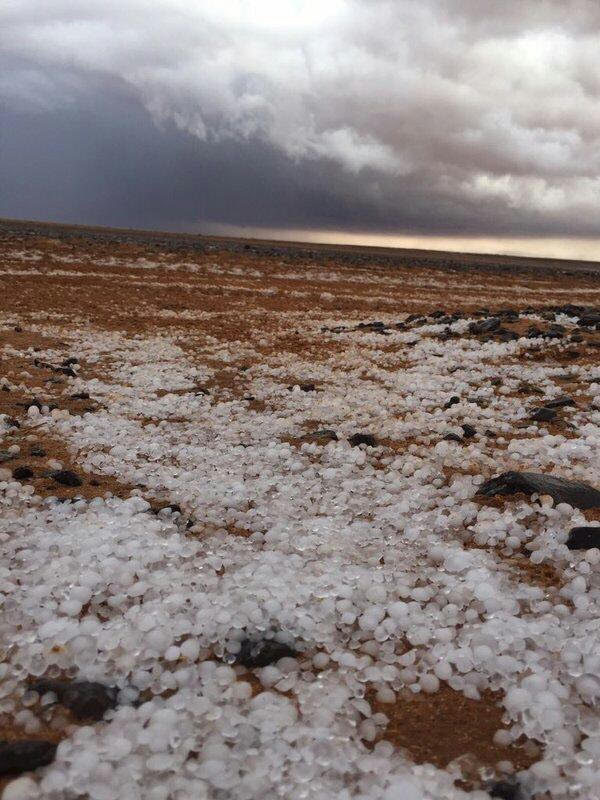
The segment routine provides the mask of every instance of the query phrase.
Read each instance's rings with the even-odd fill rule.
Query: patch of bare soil
[[[534,742],[523,739],[511,746],[498,745],[493,739],[497,731],[509,728],[503,720],[504,709],[501,704],[501,693],[483,692],[480,700],[470,699],[443,683],[437,693],[431,694],[421,692],[414,694],[409,690],[402,690],[393,704],[379,702],[374,691],[370,690],[367,697],[373,712],[385,714],[389,721],[381,737],[403,750],[417,763],[430,763],[443,769],[456,760],[469,754],[473,757],[470,773],[463,771],[464,778],[477,781],[479,768],[486,767],[494,769],[499,762],[509,761],[517,771],[527,768],[540,759],[540,747]]]

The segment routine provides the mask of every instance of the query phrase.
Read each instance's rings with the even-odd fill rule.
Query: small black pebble
[[[5,418],[5,423],[11,427],[21,428],[20,424],[16,419],[12,418]]]
[[[242,641],[240,651],[236,656],[235,663],[249,668],[264,667],[274,663],[285,657],[290,657],[295,658],[298,654],[290,646],[274,640],[253,641],[248,639]]]
[[[37,740],[23,740],[14,742],[0,741],[0,775],[17,774],[28,771],[50,764],[54,759],[57,745],[47,741]]]
[[[463,442],[463,438],[457,434],[451,432],[443,436],[444,440],[457,442],[461,443]]]
[[[446,410],[450,408],[454,405],[460,402],[460,398],[457,396],[452,396],[443,407]]]
[[[80,400],[87,400],[91,399],[89,393],[85,392],[80,392],[82,393],[76,393],[71,395],[71,399]]]
[[[73,365],[78,363],[78,359],[74,357],[72,357],[65,359],[61,364],[61,366],[66,367]]]
[[[327,439],[330,441],[338,441],[338,437],[335,431],[331,429],[320,429],[307,435],[305,438],[310,439]]]
[[[15,332],[22,332],[23,330],[21,326],[15,326],[14,329]]]
[[[74,472],[67,470],[61,470],[51,473],[51,477],[59,484],[70,487],[76,487],[81,486],[83,482]]]
[[[518,800],[519,796],[519,787],[517,783],[506,781],[498,781],[489,786],[488,791],[491,798],[497,798],[500,800]]]
[[[36,457],[44,457],[47,455],[46,451],[42,448],[37,446],[33,446],[30,451],[30,455]]]
[[[472,425],[468,424],[465,424],[461,426],[464,433],[464,437],[467,438],[471,438],[476,435],[476,430]]]
[[[353,447],[358,446],[362,444],[369,446],[376,447],[376,437],[372,434],[366,434],[356,433],[349,437],[348,441]]]
[[[571,396],[565,395],[561,395],[558,397],[553,399],[545,402],[544,408],[554,409],[570,406],[575,406],[575,402]]]
[[[19,480],[26,480],[32,478],[34,474],[30,468],[25,466],[21,466],[14,469],[12,474],[14,479]]]
[[[600,526],[580,526],[570,530],[566,544],[569,550],[578,550],[596,548],[600,548]]]
[[[40,694],[51,692],[56,694],[58,702],[70,710],[78,720],[100,720],[108,710],[116,707],[118,691],[116,687],[107,686],[98,682],[81,681],[47,680],[42,679],[31,684],[31,688]]]
[[[541,407],[534,410],[530,415],[531,420],[547,422],[554,420],[557,416],[557,413],[554,409],[546,407]]]

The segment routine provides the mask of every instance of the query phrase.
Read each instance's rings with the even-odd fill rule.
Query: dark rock
[[[44,457],[47,455],[46,451],[42,448],[38,446],[33,446],[30,450],[30,455],[36,457]]]
[[[20,326],[15,326],[14,329],[15,332],[22,332],[23,330],[24,329]]]
[[[5,384],[3,384],[1,388],[3,390],[1,391],[7,392],[7,393],[11,391],[9,387]]]
[[[520,338],[518,334],[513,331],[504,328],[500,328],[495,332],[497,337],[500,341],[505,342],[515,341]]]
[[[442,318],[446,316],[446,313],[442,310],[437,310],[428,315],[433,319],[437,319]]]
[[[241,644],[241,648],[235,659],[235,663],[249,668],[264,667],[274,663],[285,657],[289,657],[296,658],[297,652],[288,645],[275,640],[270,640],[254,641],[250,639],[244,639]]]
[[[571,342],[579,343],[583,342],[583,336],[581,333],[575,332],[577,333],[573,333],[570,337]]]
[[[563,502],[582,510],[591,508],[600,507],[600,492],[586,483],[562,478],[548,474],[510,471],[501,474],[487,481],[479,488],[477,495],[490,497],[497,495],[510,495],[520,492],[528,494],[546,494],[551,496],[556,503]]]
[[[496,316],[476,322],[470,323],[468,327],[469,332],[476,335],[480,334],[493,332],[499,328],[501,324],[501,320]]]
[[[6,424],[10,427],[20,428],[21,427],[19,421],[14,418],[10,417],[6,417],[4,421],[5,423]]]
[[[369,446],[376,447],[376,437],[372,434],[355,433],[348,438],[349,443],[354,447],[363,444]]]
[[[330,429],[320,429],[316,431],[308,434],[303,438],[311,440],[317,440],[338,441],[338,437],[335,431]]]
[[[496,781],[488,786],[487,790],[491,798],[497,798],[500,800],[518,800],[521,796],[519,786],[516,782],[508,781]]]
[[[519,312],[513,309],[507,308],[509,309],[502,309],[497,312],[497,316],[500,317],[506,321],[515,321],[520,317]]]
[[[315,384],[311,383],[303,383],[301,384],[297,384],[288,386],[287,388],[290,392],[293,390],[295,385],[298,385],[301,391],[308,392],[316,391]]]
[[[451,432],[447,434],[443,437],[443,439],[449,441],[454,441],[459,443],[463,443],[463,438],[457,434]]]
[[[588,313],[580,316],[578,322],[580,326],[592,327],[600,323],[600,313]]]
[[[0,741],[0,775],[17,774],[34,770],[39,767],[48,765],[54,761],[57,745],[53,743],[41,740],[22,740],[20,741]]]
[[[54,368],[54,372],[59,372],[66,375],[70,377],[75,377],[77,376],[76,372],[72,369],[73,368],[68,366],[66,367],[61,367],[63,366]]]
[[[538,421],[548,422],[554,420],[557,416],[557,412],[552,408],[544,406],[536,409],[530,414],[530,419]]]
[[[66,367],[73,365],[78,363],[78,359],[74,357],[70,357],[66,359],[61,363],[61,366]]]
[[[544,392],[541,388],[530,383],[526,381],[522,381],[517,387],[517,391],[530,394],[542,395]]]
[[[25,466],[21,466],[13,470],[12,475],[15,480],[27,480],[33,477],[34,473],[29,467]]]
[[[446,410],[450,408],[454,405],[460,403],[460,398],[457,396],[452,396],[443,407]]]
[[[70,487],[76,487],[81,486],[83,482],[74,472],[67,470],[60,470],[51,473],[50,477],[52,477],[59,484]]]
[[[81,393],[76,393],[71,395],[71,399],[78,400],[87,400],[91,399],[89,393],[85,392],[79,392]]]
[[[575,402],[571,396],[565,395],[561,395],[553,399],[546,401],[544,405],[545,408],[553,409],[565,407],[570,406],[575,406]]]
[[[468,424],[464,424],[461,426],[464,434],[465,439],[466,438],[471,438],[475,436],[476,434],[476,430],[472,425]]]
[[[490,379],[490,384],[493,386],[498,386],[502,385],[503,381],[502,378],[498,377],[493,377],[491,378]]]
[[[596,548],[600,548],[600,526],[581,526],[571,529],[566,544],[569,550],[578,550]]]
[[[98,682],[82,681],[50,680],[42,679],[32,683],[29,687],[41,695],[50,692],[55,694],[59,703],[69,709],[78,720],[101,720],[107,711],[116,707],[118,691],[116,687],[107,686]]]

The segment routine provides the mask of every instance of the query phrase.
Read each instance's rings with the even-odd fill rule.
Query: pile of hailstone
[[[62,439],[78,454],[78,466],[139,487],[127,501],[109,497],[63,503],[39,498],[4,470],[0,473],[0,590],[3,604],[0,706],[29,735],[40,727],[26,683],[32,677],[66,675],[119,687],[119,703],[101,722],[77,727],[59,744],[53,764],[14,782],[4,795],[12,800],[88,797],[92,800],[172,800],[282,798],[386,800],[465,797],[452,772],[414,763],[382,738],[387,717],[373,712],[364,695],[371,685],[382,703],[393,703],[402,689],[435,695],[442,681],[476,701],[486,689],[502,691],[509,725],[496,739],[506,745],[524,735],[543,744],[542,759],[518,779],[525,796],[546,791],[554,798],[600,797],[600,613],[599,550],[570,553],[565,544],[569,528],[586,523],[580,511],[547,498],[511,501],[496,509],[472,501],[483,480],[506,469],[554,466],[558,474],[594,482],[599,467],[600,411],[573,413],[578,439],[552,436],[536,425],[506,446],[512,428],[526,413],[510,391],[525,378],[558,395],[556,368],[521,359],[533,340],[479,345],[465,336],[468,320],[451,326],[458,336],[442,344],[431,337],[443,327],[431,325],[387,336],[409,365],[389,370],[377,334],[341,335],[348,347],[329,361],[311,364],[293,356],[257,356],[245,375],[249,394],[267,402],[263,412],[251,411],[246,400],[194,393],[194,385],[211,377],[211,368],[198,367],[168,336],[134,338],[84,329],[70,332],[70,348],[85,359],[112,359],[106,380],[72,380],[68,391],[88,391],[104,409],[78,417],[59,410],[32,412],[23,425]],[[275,639],[297,653],[253,671],[265,690],[257,694],[252,676],[235,661],[245,640]],[[561,575],[560,589],[553,595],[499,565],[526,544],[534,564],[551,563]],[[235,366],[253,354],[250,344],[206,343],[206,355]],[[337,432],[338,441],[290,444],[283,437],[302,437],[309,419],[321,419]],[[408,444],[404,450],[349,446],[348,437],[358,430]],[[497,433],[494,440],[478,435],[462,446],[442,438],[465,422]],[[287,391],[284,375],[297,374],[321,387],[319,392]],[[148,499],[155,496],[182,508],[153,513]],[[502,375],[501,392],[489,388],[492,375]],[[490,797],[483,789],[467,795],[477,800]],[[591,382],[590,393],[600,397],[600,383]],[[412,646],[406,653],[397,646],[402,638]],[[444,409],[453,394],[461,401]]]

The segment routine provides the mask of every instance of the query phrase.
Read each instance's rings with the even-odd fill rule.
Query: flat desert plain
[[[0,599],[0,768],[5,799],[247,800],[279,798],[355,800],[599,798],[600,790],[600,273],[593,264],[315,246],[0,222]]]

